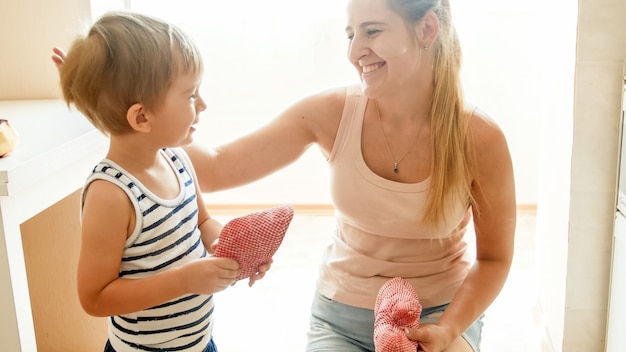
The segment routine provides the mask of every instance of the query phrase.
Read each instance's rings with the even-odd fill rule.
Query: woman
[[[313,304],[307,351],[375,351],[372,336],[375,297],[380,286],[391,277],[400,276],[410,281],[417,292],[424,307],[420,327],[407,332],[408,338],[418,341],[422,351],[479,351],[481,316],[503,287],[512,261],[516,215],[515,187],[511,159],[504,135],[497,125],[478,109],[464,102],[459,77],[461,55],[460,44],[452,23],[449,0],[351,0],[348,6],[348,58],[362,78],[360,85],[329,90],[305,98],[290,107],[265,127],[233,142],[210,151],[194,144],[187,149],[194,161],[203,191],[209,192],[233,187],[257,180],[295,161],[314,143],[327,158],[331,171],[331,194],[336,209],[337,225],[332,244],[326,250],[317,284],[317,293]],[[463,236],[469,223],[474,225],[476,236],[476,259],[468,260]]]
[[[477,108],[464,102],[459,77],[461,57],[460,44],[452,23],[449,0],[351,0],[348,6],[348,58],[360,75],[360,85],[328,90],[299,100],[264,128],[211,151],[196,144],[186,148],[194,163],[202,190],[208,192],[230,188],[251,182],[277,171],[298,159],[311,145],[316,144],[327,158],[331,171],[331,194],[336,210],[337,225],[322,261],[312,308],[307,351],[373,351],[374,302],[379,288],[390,278],[399,276],[409,281],[417,292],[423,307],[419,328],[406,330],[408,338],[419,342],[419,350],[430,352],[479,351],[482,315],[502,289],[509,271],[513,254],[516,208],[513,168],[506,140],[500,128]],[[468,259],[464,235],[469,224],[473,224],[476,235],[476,259]],[[58,52],[53,59],[60,65],[62,57]]]

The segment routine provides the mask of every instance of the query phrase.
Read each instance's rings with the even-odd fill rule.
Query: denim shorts
[[[311,308],[310,328],[307,334],[307,352],[376,352],[373,340],[373,329],[375,317],[373,310],[350,306],[332,300],[316,292]],[[462,335],[475,352],[480,352],[479,348],[483,323],[481,315]],[[420,323],[433,323],[437,322],[443,311],[448,307],[445,305],[423,309],[420,319]]]
[[[217,348],[213,340],[213,338],[212,337],[208,344],[203,351],[204,352],[217,352]],[[113,348],[108,340],[105,346],[104,352],[116,352]]]

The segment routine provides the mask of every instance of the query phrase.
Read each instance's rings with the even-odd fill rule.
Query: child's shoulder
[[[186,167],[191,167],[192,163],[186,151],[181,147],[172,147],[170,148],[165,148],[164,147],[163,152],[166,156],[172,160],[178,160]]]

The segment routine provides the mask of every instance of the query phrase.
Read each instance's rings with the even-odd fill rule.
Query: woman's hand
[[[66,52],[63,49],[56,47],[54,48],[53,49],[53,53],[51,57],[58,70],[61,70],[64,64],[64,60],[66,56]]]
[[[453,333],[448,329],[442,326],[435,324],[424,324],[414,329],[406,329],[407,337],[411,340],[418,341],[419,346],[417,351],[432,352],[440,352],[447,348],[453,340]],[[460,335],[457,339],[463,339]],[[467,344],[464,340],[460,342]]]

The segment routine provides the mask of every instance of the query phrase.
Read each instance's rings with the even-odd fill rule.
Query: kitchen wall
[[[55,1],[33,0],[0,0],[0,40],[2,52],[0,59],[0,100],[58,98],[60,90],[58,86],[58,75],[50,59],[51,51],[54,46],[68,47],[76,34],[86,28],[90,19],[90,5],[88,1],[82,0],[61,0]]]

